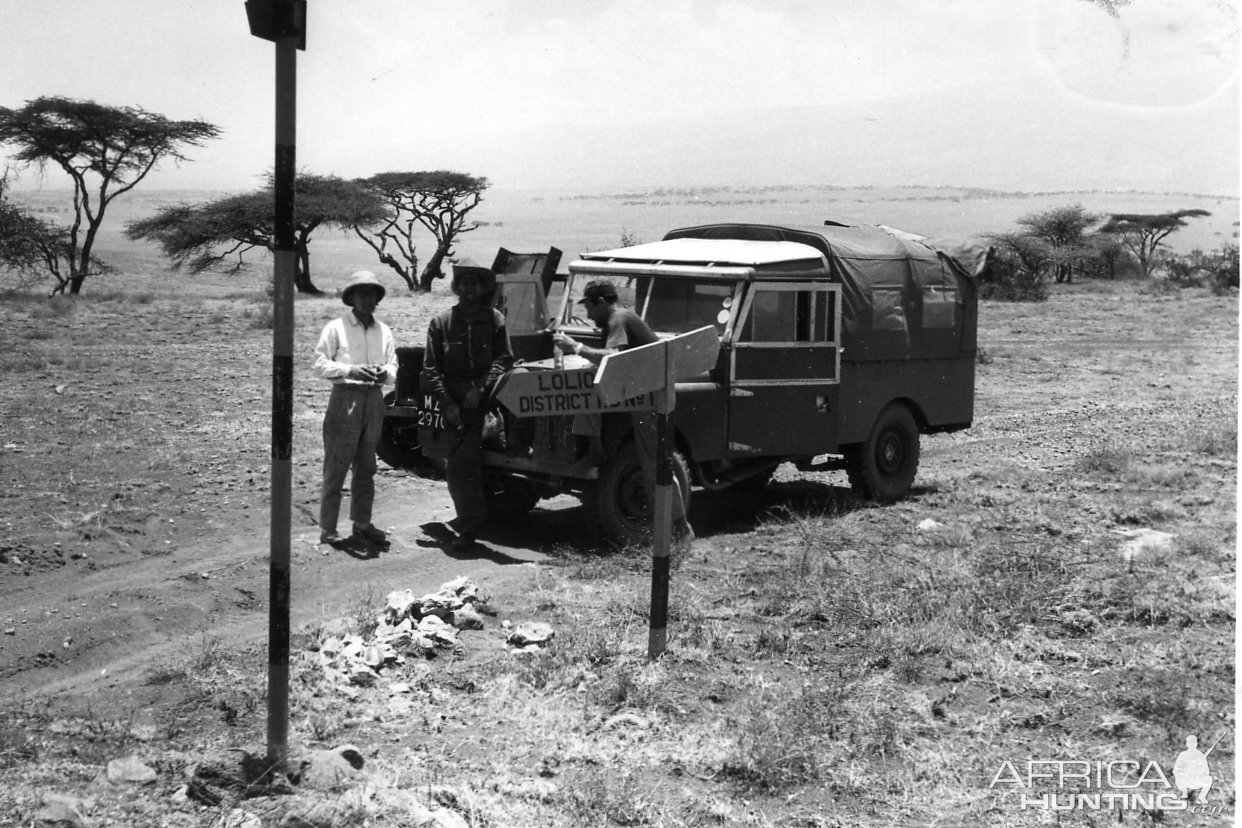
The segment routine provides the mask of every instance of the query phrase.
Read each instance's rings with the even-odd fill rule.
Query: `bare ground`
[[[769,491],[751,501],[699,496],[690,514],[700,538],[674,575],[670,652],[658,665],[644,665],[646,571],[641,553],[602,556],[581,547],[576,503],[553,500],[467,558],[455,557],[437,541],[436,524],[452,516],[443,484],[387,469],[381,473],[376,522],[393,533],[386,552],[327,553],[315,544],[320,420],[327,395],[308,373],[310,349],[322,323],[342,308],[334,299],[299,300],[293,544],[294,625],[302,648],[325,620],[373,612],[390,589],[428,591],[461,574],[482,583],[494,613],[453,659],[416,674],[425,695],[413,711],[392,714],[385,695],[296,701],[291,733],[298,744],[364,744],[375,788],[411,790],[474,825],[671,825],[1042,824],[1050,812],[1018,807],[1014,793],[987,787],[1002,762],[1044,758],[1173,760],[1187,733],[1227,734],[1211,756],[1224,816],[1170,814],[1184,824],[1224,824],[1233,817],[1237,298],[1098,285],[1063,288],[1044,305],[983,305],[976,424],[965,433],[928,438],[914,496],[887,509],[856,502],[841,475],[782,471]],[[29,825],[48,791],[90,794],[91,818],[129,825],[211,825],[223,812],[175,797],[196,754],[212,746],[263,743],[262,683],[267,616],[269,351],[261,297],[207,290],[193,294],[130,292],[66,302],[8,299],[0,344],[0,521],[0,671],[7,719],[0,720],[0,824]],[[502,620],[552,622],[563,654],[525,663],[504,649]],[[133,752],[160,771],[140,795],[88,786],[107,760]],[[393,296],[380,308],[404,345],[420,341],[433,301]],[[329,824],[404,825],[397,805],[375,796]],[[1169,532],[1172,543],[1127,557],[1123,544],[1141,528]],[[1067,824],[1111,824],[1118,815],[1075,812]],[[251,809],[276,825],[282,812],[271,804]],[[1158,819],[1142,809],[1121,814],[1126,822]],[[138,722],[164,739],[139,738]]]

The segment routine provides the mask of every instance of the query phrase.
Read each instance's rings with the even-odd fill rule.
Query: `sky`
[[[1236,1],[1198,0],[681,0],[308,0],[307,51],[298,53],[297,164],[303,170],[352,178],[390,170],[453,169],[488,176],[495,187],[625,186],[633,151],[655,131],[677,136],[701,123],[719,131],[731,116],[753,122],[774,111],[825,108],[835,112],[886,101],[1003,96],[1010,118],[1030,119],[1025,138],[1006,135],[1005,157],[1022,157],[1024,141],[1039,142],[1041,114],[1051,100],[1090,106],[1103,117],[1146,115],[1145,125],[1205,119],[1211,130],[1236,122],[1238,103],[1239,13]],[[144,109],[175,119],[204,119],[222,128],[221,138],[191,152],[191,163],[160,166],[143,188],[249,190],[258,186],[274,155],[274,45],[249,35],[243,0],[0,0],[0,40],[7,58],[0,80],[0,106],[15,108],[40,95],[58,95]],[[726,185],[744,172],[721,161],[730,155],[727,135],[711,144],[718,157],[707,157],[690,145],[667,165],[690,183]],[[56,185],[29,170],[21,172],[17,189]],[[1237,134],[1206,135],[1236,155]],[[610,136],[583,152],[577,135]],[[1125,142],[1160,141],[1129,129]]]

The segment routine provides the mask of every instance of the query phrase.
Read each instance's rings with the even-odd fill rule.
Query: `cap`
[[[619,297],[616,288],[612,282],[605,280],[596,280],[588,282],[583,291],[583,297],[577,302],[582,303],[591,298],[599,298],[610,299],[614,301]]]
[[[362,287],[372,287],[378,290],[380,301],[385,296],[386,290],[372,271],[361,270],[352,274],[349,281],[340,294],[343,303],[352,307],[352,295],[355,290]]]

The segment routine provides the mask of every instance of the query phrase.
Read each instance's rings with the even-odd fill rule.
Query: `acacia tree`
[[[219,267],[234,273],[246,267],[245,253],[255,249],[272,250],[275,243],[274,176],[268,175],[266,189],[196,205],[183,204],[170,206],[150,217],[130,223],[126,228],[128,238],[156,240],[178,269],[186,265],[193,274]],[[323,226],[345,229],[377,222],[384,218],[383,205],[372,192],[356,184],[334,176],[304,174],[297,175],[295,183],[295,288],[299,293],[317,294],[322,292],[311,281],[309,245],[312,233]],[[226,267],[224,262],[233,258],[233,263]]]
[[[1155,260],[1155,254],[1169,235],[1186,225],[1185,218],[1209,216],[1210,212],[1200,209],[1184,209],[1163,214],[1112,214],[1106,224],[1100,228],[1100,232],[1114,234],[1137,259],[1144,277],[1150,276]]]
[[[434,280],[443,277],[443,261],[453,255],[452,247],[459,235],[476,229],[475,225],[466,226],[466,215],[482,201],[482,193],[489,186],[486,178],[440,170],[417,172],[390,172],[377,174],[356,182],[375,192],[384,202],[387,210],[383,219],[368,226],[364,223],[355,224],[354,231],[376,252],[380,262],[389,266],[413,289],[430,290]],[[418,262],[413,236],[416,223],[432,233],[436,246],[416,283],[415,278]]]
[[[220,134],[218,127],[201,120],[174,121],[136,107],[115,107],[61,97],[39,97],[19,109],[0,108],[0,143],[15,146],[14,160],[44,168],[49,162],[61,168],[73,181],[73,220],[67,231],[68,272],[53,292],[79,294],[84,281],[99,268],[91,252],[108,207],[114,199],[134,188],[162,159],[186,160],[182,146],[199,146]]]
[[[1081,205],[1054,208],[1038,213],[1026,215],[1017,220],[1017,224],[1026,228],[1026,234],[1047,243],[1051,266],[1056,283],[1072,282],[1073,269],[1092,254],[1085,238],[1086,229],[1099,221],[1101,217],[1086,212]]]

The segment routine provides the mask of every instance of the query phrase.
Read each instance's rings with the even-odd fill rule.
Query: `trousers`
[[[446,479],[447,487],[454,505],[456,517],[452,525],[461,534],[476,534],[489,517],[484,493],[480,456],[485,416],[481,408],[472,412],[462,411],[464,425],[455,436],[455,443],[447,460]]]
[[[345,478],[352,469],[350,488],[350,518],[355,525],[364,526],[371,523],[375,489],[374,479],[377,468],[376,449],[382,428],[384,409],[383,393],[379,387],[339,384],[333,386],[323,424],[324,459],[319,522],[322,532],[336,531]]]

